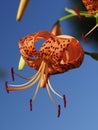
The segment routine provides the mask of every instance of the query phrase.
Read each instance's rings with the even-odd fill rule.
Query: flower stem
[[[70,12],[70,14],[64,16],[58,19],[58,22],[61,22],[72,17],[77,16],[79,15],[73,10],[68,8],[65,8],[65,12],[66,10],[69,14]],[[95,17],[95,15],[90,14],[86,11],[80,11],[79,14],[80,12],[80,16],[89,17]]]

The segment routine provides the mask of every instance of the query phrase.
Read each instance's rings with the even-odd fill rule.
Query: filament
[[[92,31],[98,27],[98,24],[97,24],[84,36],[88,36]]]
[[[53,98],[50,92],[50,90],[48,84],[46,84],[46,89],[47,87],[48,94],[50,98],[54,104],[56,107],[57,105],[57,104],[55,100]]]
[[[8,84],[9,87],[15,87],[13,88],[8,88],[9,91],[16,90],[23,90],[28,88],[32,86],[39,80],[41,75],[40,76],[40,72],[44,70],[45,66],[45,62],[42,62],[38,71],[35,75],[30,78],[32,79],[27,82],[23,84]],[[18,88],[15,88],[16,87]]]
[[[41,72],[41,77],[44,73],[46,64],[43,60],[43,64]]]
[[[33,98],[32,96],[32,100],[33,102],[38,92],[38,90],[40,86],[40,82],[39,81],[35,91]]]
[[[9,86],[14,87],[12,86],[16,87],[20,87],[30,84],[39,74],[39,72],[38,72],[31,78],[32,79],[27,82],[23,84],[9,84]]]
[[[41,84],[43,84],[43,81],[46,86],[47,91],[50,98],[56,107],[58,107],[58,118],[60,115],[60,105],[57,105],[56,101],[55,101],[50,92],[50,90],[57,96],[61,98],[62,100],[63,98],[64,103],[64,107],[66,107],[66,100],[65,95],[61,96],[60,94],[55,91],[50,83],[49,79],[48,78],[48,66],[45,61],[42,61],[42,62],[39,68],[37,73],[33,76],[29,78],[25,78],[22,76],[16,73],[15,74],[16,75],[21,78],[24,79],[29,80],[29,81],[23,84],[8,84],[8,82],[5,83],[6,89],[6,90],[9,94],[9,91],[20,90],[24,90],[31,87],[32,86],[38,81],[38,83],[35,91],[34,94],[30,100],[30,110],[32,110],[32,101],[34,101],[38,92],[39,88],[39,87],[43,87],[45,86]],[[43,79],[43,75],[47,76],[45,80]],[[14,77],[14,73],[13,69],[12,68],[12,73]]]
[[[23,79],[28,80],[32,79],[32,77],[26,78],[19,74],[15,72],[14,73],[15,75]]]
[[[48,85],[52,92],[56,95],[62,99],[63,99],[63,96],[62,96],[55,91],[51,85],[49,79],[48,81]]]
[[[8,87],[9,92],[10,91],[19,90],[24,90],[32,86],[39,80],[40,76],[39,74],[38,76],[32,83],[27,85],[26,84],[22,85],[24,84],[20,85],[15,85],[11,84],[13,85],[8,84],[8,86],[14,87],[12,88]],[[18,87],[21,86],[23,87]]]
[[[49,87],[50,88],[49,84],[46,84],[46,87],[50,98],[56,107],[58,107],[58,117],[60,117],[60,116],[61,111],[60,113],[61,108],[59,104],[58,106],[55,100],[54,100],[50,92],[50,91]],[[49,81],[49,80],[48,79],[48,81]]]

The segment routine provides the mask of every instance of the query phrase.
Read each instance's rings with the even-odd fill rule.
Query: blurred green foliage
[[[76,28],[77,36],[78,34],[79,38],[84,31],[86,33],[96,25],[96,19],[92,17],[93,18],[88,18],[82,17],[80,20],[77,16],[77,18],[73,18],[73,20],[72,24],[74,27],[75,30]],[[82,1],[83,0],[71,0],[74,4],[73,3],[74,7],[79,7],[77,8],[81,11],[86,11],[86,9],[83,4]],[[98,29],[98,28],[94,30],[88,37],[88,38],[90,41],[94,40],[92,41],[97,42],[98,40],[98,35],[97,37]]]

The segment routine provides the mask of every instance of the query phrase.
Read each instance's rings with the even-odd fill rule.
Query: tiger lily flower
[[[65,95],[61,95],[54,90],[50,82],[50,77],[56,74],[60,74],[65,72],[71,69],[77,68],[78,67],[82,64],[84,56],[84,52],[82,47],[77,39],[71,36],[67,35],[59,35],[57,36],[47,31],[40,31],[36,33],[30,34],[22,38],[19,42],[19,47],[21,55],[21,58],[19,68],[23,68],[25,64],[34,69],[37,70],[36,74],[29,78],[25,78],[21,76],[20,77],[25,79],[28,80],[26,83],[20,84],[10,84],[7,82],[5,83],[7,92],[12,91],[24,90],[31,87],[36,83],[38,82],[34,95],[30,100],[30,110],[32,110],[32,103],[34,100],[38,92],[38,89],[41,88],[46,88],[50,97],[53,102],[58,108],[58,118],[60,115],[60,105],[57,105],[56,101],[53,98],[51,94],[50,90],[56,95],[62,99],[64,103],[64,107],[66,107],[66,99]],[[41,46],[39,50],[37,51],[36,45],[38,41],[42,40],[44,39],[45,41]],[[14,73],[13,69],[11,70],[13,76],[13,73],[19,76],[18,74]],[[22,67],[21,65],[22,62]]]

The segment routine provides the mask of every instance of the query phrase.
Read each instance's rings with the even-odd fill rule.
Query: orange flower
[[[98,0],[82,0],[82,1],[84,4],[86,8],[90,14],[94,14],[98,13]]]
[[[38,71],[37,72],[37,73],[31,77],[29,78],[24,78],[24,79],[28,80],[26,83],[22,84],[8,84],[8,82],[5,83],[7,92],[11,91],[24,90],[31,87],[37,82],[38,82],[38,84],[34,95],[30,101],[30,110],[32,110],[32,100],[33,102],[35,98],[39,88],[46,88],[51,99],[56,106],[58,106],[58,118],[60,115],[60,105],[57,105],[50,92],[50,90],[56,95],[62,99],[63,99],[64,103],[64,107],[66,107],[66,100],[65,95],[62,96],[55,91],[50,83],[49,79],[51,75],[53,75],[63,73],[71,69],[73,69],[79,67],[83,61],[84,56],[84,52],[78,40],[71,36],[67,35],[62,35],[56,36],[49,32],[45,31],[39,31],[41,32],[31,34],[23,38],[19,41],[19,46],[20,52],[26,64],[30,66],[32,68]],[[47,40],[42,44],[41,48],[37,51],[36,46],[36,42],[43,39]],[[14,78],[13,73],[14,73],[13,69],[11,69],[12,75],[13,80]],[[21,75],[20,77],[23,78],[23,77]],[[19,76],[19,75],[15,73],[15,74]]]

